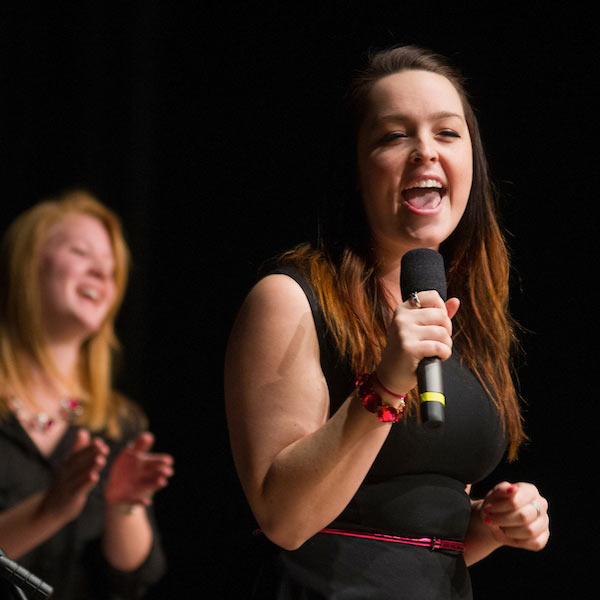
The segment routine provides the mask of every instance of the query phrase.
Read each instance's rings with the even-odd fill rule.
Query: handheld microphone
[[[411,293],[430,290],[436,290],[445,302],[447,298],[447,293],[444,262],[442,255],[431,249],[422,248],[409,251],[402,257],[400,282],[401,294],[405,301]],[[445,397],[444,392],[441,360],[437,357],[426,357],[421,360],[417,369],[417,378],[419,394],[421,419],[424,425],[429,428],[436,428],[442,425],[444,420]]]
[[[32,597],[40,600],[48,598],[53,594],[53,588],[49,585],[17,563],[8,558],[0,548],[0,576],[6,579],[16,586],[22,587],[34,595]]]

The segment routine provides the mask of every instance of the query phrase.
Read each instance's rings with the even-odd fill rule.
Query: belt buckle
[[[439,538],[433,537],[432,537],[430,542],[430,546],[429,547],[430,551],[434,551],[436,550],[436,546],[439,541]]]

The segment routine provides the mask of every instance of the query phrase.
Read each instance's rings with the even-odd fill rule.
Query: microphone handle
[[[417,368],[417,378],[419,393],[420,409],[421,419],[425,427],[432,428],[440,427],[444,422],[445,397],[443,385],[442,366],[441,360],[437,357],[429,357],[421,360]]]
[[[23,587],[29,591],[34,593],[34,598],[45,599],[51,596],[53,592],[53,588],[49,585],[17,563],[13,561],[3,554],[0,557],[0,576],[5,578],[16,586]]]

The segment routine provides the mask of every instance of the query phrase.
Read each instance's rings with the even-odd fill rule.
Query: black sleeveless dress
[[[463,541],[470,518],[470,503],[464,485],[481,480],[493,470],[504,454],[506,441],[496,409],[478,380],[463,366],[455,352],[443,365],[446,402],[444,426],[437,429],[426,429],[411,415],[406,421],[393,424],[389,435],[359,489],[346,508],[329,527],[357,532],[361,531],[417,538],[424,537]],[[463,600],[472,598],[470,578],[461,553],[449,550],[433,551],[427,548],[384,541],[318,533],[294,551],[283,550],[265,541],[272,548],[253,592],[253,598],[276,598],[280,600],[361,600],[368,599]],[[318,301],[308,281],[294,269],[284,268],[270,272],[285,274],[295,279],[307,295],[315,321],[321,352],[321,365],[329,387],[331,412],[335,412],[353,390],[355,378],[348,365],[338,354],[326,328]]]

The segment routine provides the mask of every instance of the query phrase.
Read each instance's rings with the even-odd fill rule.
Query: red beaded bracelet
[[[372,373],[365,373],[358,378],[355,384],[357,388],[357,395],[362,401],[364,406],[369,412],[376,413],[380,422],[398,422],[404,413],[405,405],[404,401],[406,394],[399,395],[389,391],[381,383],[374,372]],[[377,382],[385,392],[397,398],[401,401],[398,407],[391,406],[383,403],[380,395],[374,390],[373,381]]]

